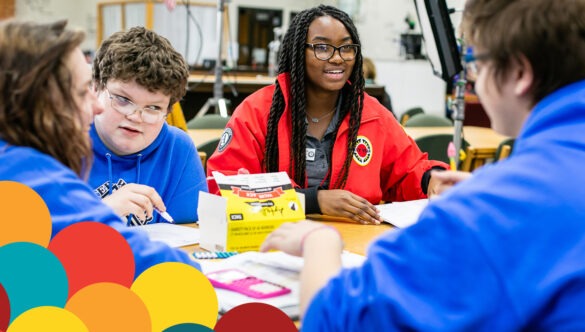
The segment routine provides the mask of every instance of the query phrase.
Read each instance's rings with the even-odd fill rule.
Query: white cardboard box
[[[223,196],[200,192],[198,206],[199,225],[201,237],[200,247],[210,251],[245,251],[258,250],[267,235],[283,223],[305,219],[303,196],[299,197],[291,184],[290,179],[285,172],[256,174],[245,174],[226,176],[214,171],[214,177]]]

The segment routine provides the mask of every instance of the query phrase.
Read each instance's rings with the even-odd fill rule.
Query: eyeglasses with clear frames
[[[329,44],[321,43],[315,44],[307,43],[306,46],[312,48],[314,52],[315,57],[320,60],[325,61],[331,59],[334,55],[335,51],[338,51],[341,58],[345,61],[350,61],[354,60],[356,56],[360,46],[357,44],[350,44],[342,45],[338,47]]]
[[[478,54],[476,55],[472,53],[466,56],[466,61],[467,79],[475,81],[480,72],[481,66],[478,66],[477,61],[483,61],[487,60],[491,58],[491,55],[487,53]]]
[[[129,116],[139,111],[141,116],[142,121],[149,124],[154,124],[167,117],[167,113],[165,110],[157,109],[152,106],[148,106],[143,108],[136,106],[133,102],[126,98],[112,93],[106,88],[110,99],[112,108],[121,114]]]

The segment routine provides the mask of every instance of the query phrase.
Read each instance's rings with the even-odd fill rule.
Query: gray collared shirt
[[[306,140],[306,172],[308,180],[308,187],[320,186],[327,187],[329,186],[329,179],[328,172],[331,155],[330,156],[331,146],[335,143],[334,131],[339,118],[339,111],[341,103],[338,102],[336,111],[333,116],[321,141],[307,133]]]

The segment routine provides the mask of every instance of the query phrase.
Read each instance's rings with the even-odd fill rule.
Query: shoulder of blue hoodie
[[[147,148],[134,154],[123,156],[119,156],[113,153],[100,139],[94,126],[92,126],[90,133],[93,143],[94,159],[89,179],[89,183],[98,197],[108,196],[110,187],[117,187],[129,183],[136,183],[151,186],[157,191],[163,200],[168,211],[178,223],[191,222],[198,220],[197,207],[199,191],[208,192],[207,183],[201,162],[193,142],[187,133],[165,123],[156,139]],[[162,222],[161,216],[155,214],[152,222]]]
[[[135,228],[127,227],[113,211],[99,200],[92,192],[91,188],[67,167],[53,158],[34,149],[26,147],[10,146],[4,141],[0,139],[0,180],[15,181],[28,185],[40,195],[48,206],[52,220],[52,237],[66,227],[77,222],[86,221],[94,221],[106,224],[120,232],[130,245],[133,252],[136,266],[135,277],[151,266],[164,262],[180,262],[188,264],[199,269],[199,265],[185,253],[177,249],[173,249],[162,243],[150,241],[145,233]]]

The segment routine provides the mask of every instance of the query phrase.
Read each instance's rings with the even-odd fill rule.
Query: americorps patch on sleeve
[[[231,128],[229,128],[229,127],[225,129],[220,138],[220,140],[218,146],[218,151],[221,152],[226,148],[231,141],[233,136],[233,132]]]

